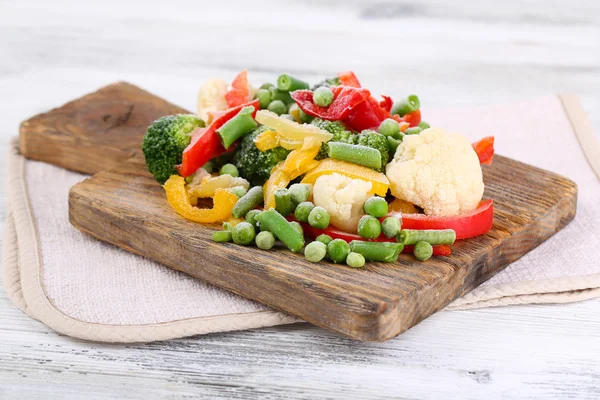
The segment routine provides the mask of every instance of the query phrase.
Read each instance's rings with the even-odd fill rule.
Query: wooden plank
[[[189,112],[129,83],[119,82],[107,86],[46,113],[37,115],[21,123],[20,130],[20,151],[28,158],[46,162],[74,171],[91,174],[108,169],[130,158],[140,150],[140,144],[146,129],[154,120],[165,115]]]
[[[471,290],[520,257],[566,225],[575,215],[577,188],[573,182],[556,174],[499,156],[491,167],[484,167],[485,195],[495,200],[495,220],[493,229],[487,235],[455,243],[452,257],[432,259],[426,263],[416,262],[412,256],[404,255],[394,264],[368,263],[362,271],[328,263],[310,264],[301,256],[282,249],[268,252],[229,244],[213,243],[210,238],[214,228],[185,220],[170,208],[161,187],[146,170],[143,157],[137,156],[113,169],[98,174],[73,187],[69,196],[70,220],[75,227],[96,237],[246,297],[300,317],[310,322],[360,340],[371,341],[387,340],[410,328],[463,294]]]

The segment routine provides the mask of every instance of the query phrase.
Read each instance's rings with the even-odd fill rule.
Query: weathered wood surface
[[[595,130],[600,136],[600,15],[597,0],[546,3],[535,1],[480,2],[425,0],[417,3],[360,1],[334,2],[273,1],[263,4],[234,1],[206,7],[195,1],[171,1],[167,12],[165,6],[147,2],[106,0],[100,3],[58,0],[0,2],[0,100],[0,154],[7,154],[9,138],[15,136],[20,122],[112,81],[126,79],[190,110],[195,107],[195,92],[204,79],[217,76],[231,79],[240,68],[251,67],[254,81],[272,80],[283,68],[315,78],[342,68],[353,68],[376,88],[386,88],[390,82],[397,82],[389,93],[399,95],[410,89],[427,101],[426,107],[494,103],[564,91],[580,94]],[[435,398],[481,399],[518,398],[538,399],[559,398],[598,399],[600,390],[600,299],[565,305],[536,305],[438,313],[401,336],[384,343],[358,343],[308,324],[211,335],[144,345],[105,345],[82,342],[60,335],[16,310],[0,289],[0,398],[7,399],[175,398],[192,397],[245,399],[258,398],[300,399],[341,397],[366,399]],[[0,155],[0,227],[7,209],[5,157]],[[290,49],[291,44],[304,43],[311,30],[310,63],[301,62],[308,53]],[[401,44],[410,58],[389,50],[398,47],[402,32],[420,32]],[[359,40],[360,32],[370,32],[369,40]],[[272,49],[281,49],[282,57],[273,57]],[[353,41],[352,52],[348,52],[347,41]]]
[[[215,243],[210,239],[214,228],[186,220],[175,213],[168,204],[163,189],[146,170],[143,157],[139,156],[79,183],[71,189],[69,200],[69,218],[75,227],[96,237],[241,295],[297,316],[307,321],[360,340],[373,341],[387,340],[406,330],[488,279],[509,263],[516,260],[567,224],[575,215],[577,187],[573,182],[558,175],[499,156],[491,167],[484,167],[485,195],[495,200],[495,220],[493,230],[484,236],[458,242],[454,245],[452,257],[433,258],[426,263],[418,262],[410,255],[402,255],[396,264],[368,263],[364,269],[358,270],[330,263],[310,263],[301,256],[284,250],[266,252],[253,247],[245,248],[232,244]]]
[[[22,154],[31,159],[48,162],[74,171],[91,174],[108,169],[130,158],[141,150],[140,146],[146,127],[161,116],[187,112],[183,109],[128,83],[121,82],[112,84],[50,111],[33,117],[20,124],[20,150]]]

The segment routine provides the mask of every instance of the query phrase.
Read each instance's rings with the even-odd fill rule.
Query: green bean
[[[269,89],[271,93],[271,97],[272,101],[277,100],[281,101],[285,104],[289,104],[294,102],[289,92],[280,90],[274,87],[273,87]],[[287,112],[287,107],[286,110]]]
[[[323,243],[326,245],[330,243],[333,239],[329,235],[325,234],[319,234],[321,235],[317,236],[315,240]]]
[[[378,237],[381,233],[381,225],[378,219],[372,216],[368,215],[363,215],[360,219],[358,223],[358,234],[362,237],[368,239],[374,239]]]
[[[308,89],[310,85],[306,82],[291,76],[285,73],[279,76],[277,80],[277,88],[280,90],[289,92],[292,91],[304,89]]]
[[[231,242],[232,240],[232,232],[228,230],[224,230],[222,231],[218,231],[214,232],[212,236],[212,240],[215,242]]]
[[[262,231],[257,234],[257,235],[255,239],[255,242],[258,248],[265,250],[269,250],[270,249],[274,246],[275,242],[275,238],[273,234],[271,232],[267,231]]]
[[[304,252],[305,257],[308,261],[313,262],[320,262],[324,258],[327,253],[327,247],[324,243],[317,241],[313,241],[306,246]]]
[[[420,128],[424,130],[430,128],[430,124],[424,121],[421,121],[418,126]]]
[[[312,190],[312,184],[304,184],[298,183],[290,186],[289,191],[291,197],[295,204],[299,204],[308,201]]]
[[[284,188],[280,188],[275,191],[274,194],[275,199],[276,207],[275,207],[278,212],[285,217],[289,215],[294,211],[295,207],[288,189]]]
[[[267,89],[261,89],[256,93],[256,97],[259,101],[259,105],[261,109],[263,109],[267,108],[267,107],[271,101],[271,92]]]
[[[401,227],[401,220],[395,217],[386,217],[381,224],[383,233],[386,237],[390,238],[395,237],[400,233]]]
[[[232,213],[235,218],[239,218],[246,215],[248,211],[256,207],[262,203],[264,199],[263,198],[264,195],[262,186],[255,186],[250,189],[243,197],[238,200],[233,208]]]
[[[347,256],[350,252],[350,248],[349,244],[345,241],[341,239],[333,239],[327,246],[327,254],[330,259],[335,263],[345,262]]]
[[[265,229],[271,232],[293,252],[295,253],[301,250],[304,245],[304,237],[280,214],[274,209],[269,209],[259,214],[256,218],[260,224],[261,229]]]
[[[294,214],[296,219],[301,222],[308,222],[309,215],[312,210],[313,210],[314,206],[314,204],[310,202],[303,202],[299,204],[298,204],[295,210]]]
[[[308,218],[308,223],[313,227],[317,228],[324,229],[328,226],[330,221],[330,217],[327,211],[322,207],[317,206],[313,208],[310,212]]]
[[[405,245],[415,245],[419,242],[424,241],[432,245],[453,244],[456,239],[456,235],[455,231],[451,229],[433,230],[422,230],[406,229],[401,231],[397,238],[399,242]]]
[[[279,115],[285,114],[287,110],[286,106],[284,102],[280,100],[272,100],[267,107],[268,110],[271,111],[276,114]]]
[[[247,192],[247,190],[242,186],[235,186],[230,188],[229,187],[229,191],[234,194],[239,198],[243,197]]]
[[[325,86],[321,86],[314,91],[313,96],[313,101],[317,106],[324,107],[328,107],[333,101],[333,97],[334,97],[333,93],[330,88]]]
[[[234,226],[231,232],[232,238],[235,243],[241,245],[248,245],[250,244],[255,240],[256,232],[254,228],[250,223],[246,222],[241,222]]]
[[[230,175],[233,177],[239,177],[239,172],[236,166],[230,163],[227,163],[222,166],[219,172],[220,175]]]
[[[379,218],[383,217],[387,214],[388,210],[388,203],[384,198],[375,196],[368,199],[363,205],[363,209],[365,213],[374,217]]]
[[[329,149],[328,153],[329,157],[335,159],[365,166],[376,170],[381,168],[381,154],[377,149],[360,145],[349,144],[341,142],[329,142],[328,145]]]
[[[432,257],[433,252],[433,248],[431,244],[425,241],[419,241],[414,247],[414,248],[413,252],[416,258],[421,261],[425,261]]]
[[[419,126],[415,127],[407,128],[404,133],[406,135],[413,135],[420,134],[423,129],[422,130]]]
[[[365,258],[362,254],[354,252],[350,252],[347,257],[346,260],[346,264],[351,267],[354,268],[360,268],[364,266],[365,262]]]
[[[302,226],[299,222],[295,221],[291,221],[290,223],[294,228],[297,231],[302,235],[304,236],[304,232]]]
[[[400,133],[400,128],[398,122],[391,118],[387,118],[380,124],[379,129],[379,133],[384,134],[382,135],[394,137],[399,131]]]
[[[258,221],[256,221],[256,216],[260,214],[263,211],[254,209],[249,211],[248,211],[245,216],[245,221],[257,228],[259,227]]]
[[[350,247],[351,251],[361,254],[367,259],[365,260],[383,262],[395,262],[397,259],[404,246],[402,243],[382,242],[372,242],[355,240],[350,242]]]
[[[402,117],[403,116],[412,112],[416,111],[420,109],[420,103],[419,99],[417,95],[411,94],[405,99],[399,101],[394,104],[391,110],[391,115],[396,114]]]
[[[217,131],[221,139],[224,148],[227,149],[238,139],[248,133],[258,125],[251,114],[255,111],[253,106],[248,106],[241,109],[238,114],[221,126]]]
[[[398,140],[390,136],[387,137],[388,144],[389,150],[390,148],[390,153],[395,154],[396,151],[398,146],[401,144],[401,140]]]

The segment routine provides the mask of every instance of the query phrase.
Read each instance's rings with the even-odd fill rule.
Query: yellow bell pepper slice
[[[263,188],[264,189],[265,209],[275,208],[274,192],[278,189],[287,187],[291,181],[317,167],[321,162],[314,160],[320,149],[321,143],[317,138],[311,137],[307,137],[303,142],[302,148],[294,150],[287,156],[286,160],[279,162],[272,171],[270,176]]]
[[[268,110],[261,110],[256,113],[255,120],[261,124],[269,127],[270,129],[274,130],[282,137],[295,140],[302,140],[308,137],[314,137],[323,142],[329,141],[333,136],[332,134],[313,125],[305,124],[300,124],[294,121],[281,117],[274,113]]]
[[[257,136],[254,140],[254,142],[258,150],[262,152],[278,147],[280,144],[280,138],[277,132],[272,130],[266,130]]]
[[[185,185],[186,183],[183,177],[176,175],[172,175],[165,183],[163,187],[166,191],[167,199],[172,208],[180,215],[189,220],[202,223],[211,223],[228,220],[232,215],[232,210],[238,199],[236,195],[225,189],[216,189],[213,199],[213,209],[203,209],[197,208],[191,205]]]
[[[301,183],[307,183],[314,184],[318,177],[335,173],[347,176],[353,179],[361,179],[372,183],[372,188],[371,193],[384,197],[389,189],[389,181],[383,173],[378,172],[366,167],[355,164],[328,158],[321,161],[319,165],[306,174]]]
[[[241,186],[248,190],[250,184],[244,178],[238,177],[234,177],[228,174],[213,177],[209,175],[204,177],[199,185],[188,185],[187,188],[190,199],[204,198],[213,197],[217,189],[224,189]]]

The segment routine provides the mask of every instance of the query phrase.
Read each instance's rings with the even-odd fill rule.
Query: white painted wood
[[[129,80],[189,109],[194,109],[195,94],[202,80],[216,75],[229,79],[242,68],[249,68],[252,81],[259,83],[285,70],[313,80],[343,69],[353,69],[372,90],[393,95],[417,92],[426,106],[482,104],[565,91],[580,94],[597,133],[600,129],[600,1],[586,0],[564,2],[532,1],[447,2],[439,0],[416,2],[323,1],[209,2],[174,0],[157,5],[146,1],[20,1],[0,1],[0,152],[5,155],[9,137],[17,134],[18,122],[116,80]],[[58,335],[14,308],[0,290],[0,398],[171,398],[188,397],[225,398],[463,398],[600,398],[600,299],[568,305],[528,306],[439,313],[391,342],[373,344],[357,343],[306,324],[192,338],[161,343],[124,346],[87,343]],[[6,214],[6,167],[0,157],[0,215]]]

